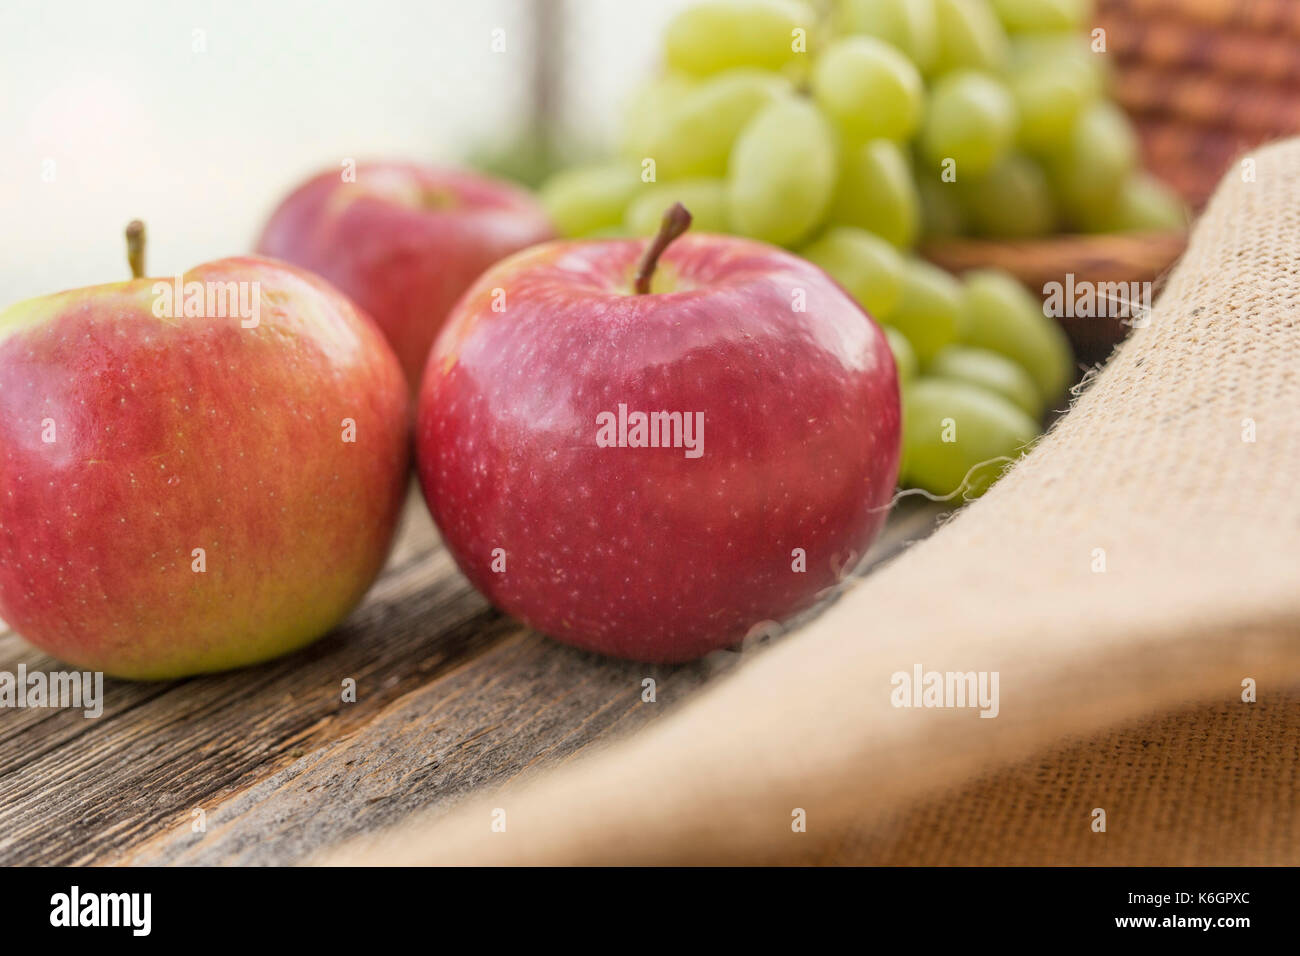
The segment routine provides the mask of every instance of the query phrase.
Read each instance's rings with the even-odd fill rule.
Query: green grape
[[[950,345],[939,351],[927,366],[926,374],[937,378],[963,381],[1003,396],[1034,419],[1041,419],[1044,409],[1044,401],[1033,378],[1016,362],[999,353],[985,349],[961,345]]]
[[[966,215],[959,200],[957,184],[944,182],[938,175],[918,175],[916,183],[920,204],[922,233],[929,238],[948,238],[962,235],[970,231]]]
[[[642,185],[639,172],[635,165],[627,162],[620,162],[574,167],[560,172],[546,182],[538,195],[561,236],[581,237],[622,224],[625,208]]]
[[[747,124],[761,109],[791,92],[791,86],[781,76],[754,69],[736,69],[711,78],[692,89],[654,123],[647,135],[645,156],[655,160],[656,178],[671,179],[689,177],[720,177],[726,174],[730,153],[738,137]]]
[[[991,0],[992,6],[1000,22],[1009,33],[1049,33],[1075,31],[1082,27],[1092,13],[1092,0]]]
[[[1009,55],[1009,45],[1005,31],[985,0],[934,0],[936,18],[938,25],[938,47],[931,73],[937,76],[957,69],[971,69],[997,73],[1006,67]]]
[[[736,233],[781,245],[794,245],[805,239],[823,221],[835,187],[836,171],[835,143],[831,128],[814,105],[805,100],[791,97],[771,104],[754,117],[737,140],[729,163],[728,219]]]
[[[1019,117],[1018,142],[1024,148],[1038,155],[1050,154],[1059,149],[1085,107],[1098,95],[1085,70],[1069,65],[1052,64],[1027,66],[1011,73],[1008,86],[1015,101]]]
[[[1054,188],[1064,208],[1072,217],[1085,218],[1090,207],[1110,202],[1138,162],[1138,142],[1130,122],[1119,108],[1108,102],[1099,102],[1089,106],[1078,117],[1065,143],[1065,150],[1048,158],[1048,168]]]
[[[580,238],[592,240],[631,238],[630,234],[622,224],[604,227],[584,234]]]
[[[970,71],[958,71],[942,78],[933,88],[921,132],[919,144],[923,160],[941,168],[947,159],[955,161],[957,178],[983,176],[1010,149],[1014,141],[1017,122],[1015,105],[1010,93],[1004,85],[986,74]]]
[[[794,30],[812,31],[817,19],[806,5],[795,0],[707,0],[690,6],[674,17],[668,27],[665,39],[665,54],[668,67],[692,75],[709,75],[733,68],[748,66],[778,71],[805,53],[796,52]]]
[[[846,147],[840,159],[837,185],[830,215],[836,223],[859,227],[880,236],[899,248],[911,248],[919,228],[920,206],[909,162],[901,147],[892,141],[880,139],[862,145]]]
[[[1002,459],[1019,457],[1040,433],[1037,422],[1005,397],[963,381],[923,377],[912,383],[904,394],[904,454],[907,465],[905,483],[944,497],[961,491],[966,498],[982,495],[1010,463]]]
[[[812,72],[812,92],[817,103],[848,136],[859,141],[881,138],[903,140],[911,136],[919,124],[923,102],[923,82],[917,69],[904,55],[884,41],[869,36],[853,36],[835,42],[818,60]]]
[[[629,118],[623,125],[619,151],[627,157],[639,160],[651,154],[651,144],[657,134],[657,127],[676,110],[681,102],[695,86],[695,81],[691,78],[672,72],[661,75],[640,86],[628,99],[624,107],[624,115]]]
[[[958,183],[958,193],[968,220],[977,234],[997,238],[1022,238],[1040,236],[1053,232],[1057,221],[1055,204],[1047,177],[1039,165],[1022,154],[1012,153],[1003,158],[985,175],[975,180],[961,179]]]
[[[901,295],[905,262],[901,254],[888,242],[866,231],[852,227],[833,227],[800,252],[802,256],[822,268],[846,289],[874,319],[885,320],[896,305]]]
[[[928,72],[937,52],[938,35],[933,0],[838,0],[833,13],[836,28],[841,34],[874,36],[889,43],[901,51],[923,72]]]
[[[624,224],[628,233],[635,236],[654,235],[660,230],[665,209],[680,201],[692,215],[692,232],[728,232],[726,183],[720,179],[693,179],[665,183],[647,184],[627,208]]]
[[[903,274],[903,288],[898,301],[888,316],[889,323],[908,338],[920,362],[926,363],[941,349],[957,340],[962,316],[962,288],[960,283],[945,271],[923,260],[915,259],[906,262]]]
[[[1087,231],[1113,233],[1153,231],[1179,231],[1187,228],[1188,214],[1187,207],[1176,193],[1160,180],[1146,173],[1137,173],[1127,177],[1112,202],[1087,210],[1080,222]]]
[[[1087,39],[1073,34],[1028,34],[1011,37],[1010,58],[1009,68],[1012,74],[1042,71],[1069,72],[1085,94],[1085,100],[1098,99],[1105,95],[1110,77],[1106,55],[1094,53]]]
[[[906,336],[891,326],[886,325],[882,327],[887,341],[895,360],[900,388],[904,387],[918,375],[919,364],[915,352]]]
[[[1052,403],[1061,397],[1073,376],[1073,358],[1068,339],[1058,323],[1046,315],[1036,298],[1012,276],[999,270],[985,269],[966,274],[962,304],[961,343],[990,350],[1006,356],[1021,365],[1035,382],[1044,403]]]

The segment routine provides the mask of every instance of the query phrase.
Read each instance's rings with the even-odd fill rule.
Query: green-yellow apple
[[[177,277],[128,281],[60,293],[20,303],[0,314],[0,617],[33,644],[70,664],[128,678],[170,678],[250,664],[300,647],[328,631],[360,600],[385,561],[407,480],[409,399],[399,364],[375,324],[320,278],[284,264],[253,257],[210,262]]]
[[[901,453],[899,393],[894,360],[880,327],[819,267],[770,245],[723,235],[680,235],[690,218],[678,204],[655,239],[549,243],[517,254],[489,270],[463,297],[431,353],[418,402],[416,453],[423,489],[444,540],[464,573],[492,602],[549,635],[580,647],[644,661],[682,661],[725,647],[815,601],[863,556],[887,515]]]
[[[551,224],[541,205],[528,192],[504,182],[465,171],[396,162],[376,162],[319,174],[295,190],[273,213],[257,244],[257,252],[304,267],[327,278],[376,320],[396,352],[414,393],[431,345],[455,301],[486,268],[506,255],[554,236]]]

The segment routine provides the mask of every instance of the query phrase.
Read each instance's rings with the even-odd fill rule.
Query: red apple
[[[518,254],[490,269],[462,298],[430,355],[418,403],[416,454],[424,493],[444,540],[466,576],[496,605],[560,641],[626,658],[655,662],[685,661],[736,642],[756,625],[781,619],[810,604],[862,556],[886,518],[900,455],[900,404],[894,361],[880,328],[818,267],[765,243],[717,235],[687,236],[664,248],[690,219],[678,206],[649,250],[642,240],[548,243]],[[657,446],[634,413],[681,413],[649,419]]]
[[[180,277],[183,295],[174,296],[176,279],[142,279],[69,291],[21,303],[0,314],[0,617],[36,646],[76,666],[132,678],[169,678],[249,664],[302,646],[329,630],[357,603],[384,563],[404,495],[408,463],[409,398],[398,362],[375,325],[322,279],[288,265],[254,258],[232,258],[202,265]]]
[[[257,252],[304,267],[327,278],[376,320],[399,357],[413,393],[435,337],[456,300],[487,267],[507,255],[555,235],[547,215],[529,193],[512,185],[464,171],[430,168],[408,163],[384,162],[357,165],[354,181],[345,182],[341,171],[324,172],[298,188],[274,212],[257,244]]]

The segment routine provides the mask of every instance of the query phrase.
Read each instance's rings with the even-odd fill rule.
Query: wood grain
[[[363,604],[340,628],[300,653],[258,667],[183,681],[143,684],[106,680],[103,716],[87,720],[79,710],[0,709],[0,864],[283,864],[422,810],[444,811],[470,795],[485,792],[623,736],[677,706],[752,653],[725,651],[688,666],[662,667],[606,659],[551,642],[490,608],[453,566],[418,499],[412,497],[389,565]],[[943,509],[910,498],[902,503],[857,573],[863,573],[932,530]],[[11,634],[0,635],[0,670],[63,668]],[[356,680],[357,702],[342,702],[344,679]],[[655,680],[656,701],[642,701],[644,679]]]

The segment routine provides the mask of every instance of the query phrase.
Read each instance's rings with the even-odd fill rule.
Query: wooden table
[[[454,567],[418,497],[413,493],[389,564],[361,607],[337,630],[303,651],[264,665],[213,676],[161,683],[105,681],[103,715],[89,720],[77,709],[0,709],[0,864],[288,864],[357,834],[394,824],[417,810],[443,812],[471,795],[492,790],[630,733],[664,714],[752,653],[752,649],[719,652],[691,665],[663,667],[606,659],[549,641],[489,607]],[[912,497],[901,502],[858,573],[886,560],[934,528],[941,508]],[[0,671],[67,669],[0,627]],[[642,702],[642,680],[656,680],[656,702]],[[344,680],[356,680],[356,702],[343,702]]]

